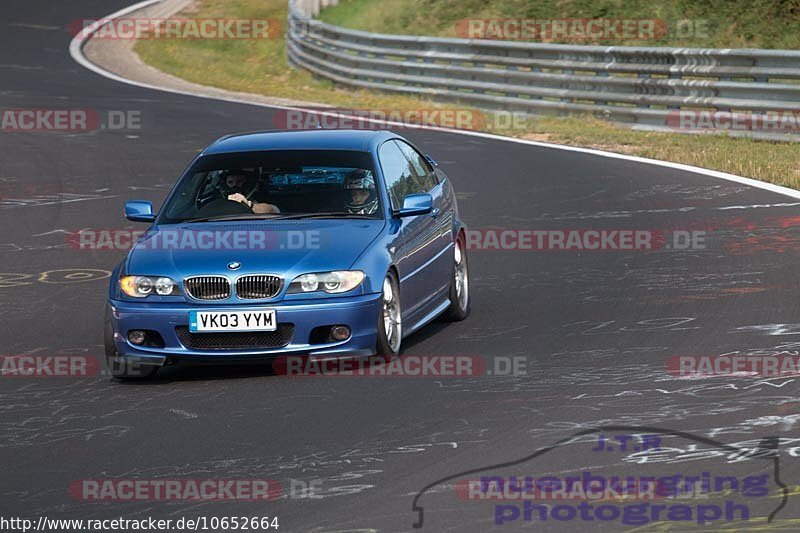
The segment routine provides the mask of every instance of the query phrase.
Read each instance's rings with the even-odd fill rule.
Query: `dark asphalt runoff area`
[[[435,323],[404,341],[404,355],[478,355],[493,372],[473,377],[286,377],[260,367],[166,368],[150,383],[122,383],[102,374],[89,377],[0,377],[0,517],[97,519],[278,517],[281,531],[412,531],[424,509],[423,531],[499,531],[522,528],[583,531],[658,528],[684,530],[797,529],[800,508],[793,496],[800,473],[800,390],[797,377],[724,376],[682,380],[666,371],[670,356],[777,353],[800,355],[799,282],[800,200],[742,184],[669,168],[575,152],[436,131],[400,132],[426,149],[452,178],[469,229],[704,231],[704,247],[639,251],[470,251],[472,314],[464,323]],[[84,109],[141,113],[140,130],[42,133],[0,131],[0,355],[103,355],[102,322],[109,272],[124,258],[125,251],[75,249],[64,235],[85,228],[144,229],[122,217],[125,200],[149,199],[158,207],[183,168],[201,148],[226,133],[273,128],[274,110],[149,90],[118,83],[84,69],[70,57],[68,23],[77,18],[99,18],[126,6],[126,0],[4,1],[0,40],[0,109]],[[740,491],[656,502],[685,508],[665,510],[651,523],[625,524],[609,518],[622,504],[606,505],[606,517],[561,514],[541,522],[528,501],[469,501],[458,481],[503,477],[583,476],[723,476],[758,479],[768,493]],[[270,501],[87,501],[70,494],[70,485],[81,480],[277,480],[282,496]],[[627,449],[595,450],[601,433],[610,443],[614,435],[657,435],[661,445],[654,451],[635,438]],[[723,517],[705,526],[697,523],[698,505],[720,504]],[[526,372],[507,375],[492,361],[524,358]],[[747,506],[750,521],[740,522],[741,508],[726,522],[726,500]]]

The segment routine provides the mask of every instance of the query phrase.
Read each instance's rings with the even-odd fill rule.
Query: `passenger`
[[[358,169],[349,174],[345,179],[344,184],[345,190],[349,191],[350,195],[349,201],[344,205],[348,214],[360,214],[365,215],[374,214],[378,208],[378,199],[375,186],[375,181],[371,172],[363,169]]]

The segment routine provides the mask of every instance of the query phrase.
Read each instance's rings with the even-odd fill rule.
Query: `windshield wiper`
[[[287,219],[319,218],[347,218],[370,219],[374,219],[375,217],[371,215],[361,214],[356,214],[341,212],[320,212],[316,213],[306,213],[288,214],[280,218]]]
[[[284,215],[276,214],[261,214],[259,215],[223,215],[183,220],[181,223],[211,222],[218,221],[256,220],[266,220],[284,218]]]
[[[374,216],[361,214],[353,214],[342,212],[320,212],[316,213],[301,213],[279,214],[239,215],[223,215],[183,220],[181,223],[188,223],[245,220],[284,220],[314,218],[346,218],[369,219],[374,219]]]

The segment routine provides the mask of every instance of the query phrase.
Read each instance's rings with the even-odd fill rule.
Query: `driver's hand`
[[[228,200],[240,203],[248,207],[250,207],[249,202],[245,196],[243,194],[239,193],[235,193],[230,195],[227,197]]]
[[[253,205],[253,212],[256,214],[280,214],[280,209],[276,206],[272,204],[264,203],[257,203]]]

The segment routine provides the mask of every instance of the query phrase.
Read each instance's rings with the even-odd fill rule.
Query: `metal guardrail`
[[[702,123],[702,111],[714,111],[716,119],[726,116],[759,126],[754,130],[731,130],[730,134],[784,140],[800,140],[800,125],[790,119],[800,120],[800,51],[747,49],[709,49],[609,46],[584,46],[378,34],[334,26],[314,19],[322,8],[337,4],[339,0],[289,0],[287,55],[289,62],[342,85],[426,96],[445,101],[462,102],[479,107],[531,113],[589,113],[644,129],[674,129],[682,132],[679,114],[687,111]]]

